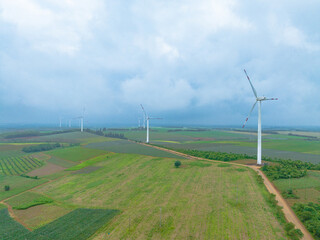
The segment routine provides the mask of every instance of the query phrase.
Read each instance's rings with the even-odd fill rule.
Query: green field
[[[18,143],[0,143],[0,199],[11,206],[15,215],[34,231],[31,232],[10,218],[6,209],[0,204],[0,239],[150,239],[288,239],[283,228],[283,222],[276,218],[277,212],[270,204],[269,195],[264,186],[258,183],[256,173],[247,167],[228,164],[186,159],[179,156],[131,141],[104,137],[85,132],[71,132],[44,136],[9,139]],[[195,149],[205,151],[213,151],[256,154],[256,136],[254,132],[211,129],[163,128],[153,128],[150,133],[151,143],[175,149]],[[317,134],[304,132],[300,135],[289,132],[270,132],[263,133],[263,154],[272,157],[297,159],[316,163],[320,162],[320,142]],[[298,198],[286,200],[292,205],[298,202],[320,202],[320,172],[308,171],[307,176],[297,179],[281,179],[273,182],[281,192],[291,189]],[[49,151],[32,154],[26,154],[20,149],[31,144],[49,143],[79,143],[79,146],[59,148]],[[146,130],[128,129],[123,131],[110,129],[105,132],[123,133],[127,138],[144,142]],[[59,170],[41,175],[41,179],[33,179],[17,175],[27,173],[40,166],[44,166],[36,171],[46,172],[45,167]],[[179,169],[173,165],[178,158],[182,163]],[[3,190],[5,185],[10,185],[10,191]]]
[[[7,203],[14,209],[22,210],[27,209],[34,206],[50,203],[54,202],[53,201],[52,199],[40,194],[32,192],[25,192],[6,201],[6,203]]]
[[[107,152],[103,150],[96,149],[84,148],[80,146],[77,147],[61,148],[46,152],[46,154],[63,159],[76,162],[81,161],[83,161],[94,157],[100,155],[106,154]]]
[[[105,207],[111,209],[119,209],[120,213],[113,221],[98,231],[93,239],[129,239],[247,239],[286,239],[284,231],[274,216],[264,197],[267,193],[264,187],[257,184],[255,179],[256,175],[252,170],[235,166],[221,167],[217,164],[187,160],[182,160],[182,166],[178,169],[174,167],[174,159],[128,154],[114,154],[105,158],[105,161],[98,161],[92,165],[101,167],[91,172],[80,174],[71,174],[54,182],[42,186],[34,191],[45,194],[64,204],[98,208]],[[161,228],[160,225],[160,207],[161,209]]]
[[[26,240],[42,240],[46,239],[53,240],[72,239],[83,240],[87,239],[97,231],[101,227],[113,218],[119,211],[115,210],[101,209],[77,209],[54,221],[35,230],[31,232],[15,221],[9,216],[7,209],[0,209],[0,239],[5,240]]]

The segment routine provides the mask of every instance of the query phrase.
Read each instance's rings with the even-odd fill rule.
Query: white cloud
[[[61,1],[43,0],[39,1],[35,0],[13,0],[15,1],[0,0],[0,6],[1,12],[0,19],[15,26],[20,37],[24,38],[30,43],[33,48],[46,52],[58,52],[71,55],[77,52],[81,47],[82,41],[90,37],[90,24],[94,19],[94,15],[102,5],[100,0],[67,0]]]
[[[272,15],[269,19],[269,28],[273,39],[276,44],[280,44],[299,49],[306,50],[311,52],[320,50],[320,44],[316,43],[313,42],[309,40],[307,35],[300,29],[296,26],[295,26],[287,19],[278,19],[280,18]]]

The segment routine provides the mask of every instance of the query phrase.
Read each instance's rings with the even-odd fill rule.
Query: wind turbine
[[[59,118],[59,124],[60,130],[62,127],[62,119],[64,118],[60,117]]]
[[[83,132],[84,121],[84,117],[85,109],[84,107],[82,115],[78,117],[73,118],[75,119],[79,119],[80,121],[80,125],[79,123],[80,127],[80,131]]]
[[[244,71],[248,80],[250,84],[256,100],[251,109],[242,127],[243,129],[245,126],[245,125],[249,118],[251,114],[257,103],[258,103],[258,130],[257,149],[257,165],[261,165],[261,147],[262,149],[261,142],[261,103],[262,101],[273,100],[278,100],[278,98],[267,98],[263,96],[264,97],[258,97],[257,93],[252,83],[251,82],[249,77],[245,69],[244,70]]]
[[[146,119],[147,125],[147,130],[146,143],[149,143],[149,120],[152,119],[163,119],[161,118],[155,118],[149,117],[149,116],[146,112],[143,106],[141,105],[143,104],[140,104],[144,114],[144,119]]]

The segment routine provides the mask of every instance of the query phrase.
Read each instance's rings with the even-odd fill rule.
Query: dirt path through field
[[[277,189],[272,183],[259,168],[258,166],[249,166],[237,163],[227,162],[230,164],[240,166],[246,166],[251,168],[255,170],[260,175],[261,175],[264,180],[264,183],[268,191],[276,196],[276,200],[278,201],[278,205],[282,207],[283,212],[288,222],[292,222],[295,226],[297,228],[301,230],[304,235],[305,236],[301,239],[304,240],[311,240],[315,239],[312,236],[305,227],[295,214],[288,204]],[[158,149],[164,151],[180,156],[186,157],[188,159],[194,159],[203,160],[222,163],[219,161],[207,159],[196,157],[182,153],[174,151],[174,150],[167,149],[156,146],[150,145],[151,144],[140,143],[140,144]]]

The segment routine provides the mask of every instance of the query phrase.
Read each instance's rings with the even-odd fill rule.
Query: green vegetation
[[[13,220],[10,216],[7,209],[0,209],[0,239],[4,240],[21,239],[25,239],[29,240],[33,239],[35,240],[46,239],[44,238],[39,238],[30,232],[20,224]]]
[[[199,161],[201,160],[197,161],[196,161],[188,163],[188,166],[205,167],[213,166],[212,165],[212,164],[205,161]]]
[[[5,185],[4,188],[5,191],[9,191],[10,190],[10,186],[9,185]]]
[[[228,161],[232,161],[242,159],[252,159],[253,157],[246,154],[237,154],[221,152],[203,151],[196,150],[182,149],[177,150],[177,151],[190,155],[202,158],[213,159],[211,160]]]
[[[282,160],[283,161],[279,161],[277,165],[265,165],[261,168],[266,174],[269,177],[273,180],[279,179],[298,178],[304,177],[307,173],[307,170],[302,163],[298,161]]]
[[[298,240],[302,238],[303,236],[303,234],[300,229],[295,229],[295,227],[293,223],[286,223],[285,226],[285,230],[287,233],[287,234],[290,238],[290,239],[294,240]]]
[[[6,201],[9,205],[11,205],[13,209],[24,210],[22,209],[27,209],[34,206],[50,203],[54,202],[53,201],[52,199],[43,195],[37,193],[31,192],[26,192],[24,193],[9,199],[10,200]]]
[[[176,168],[179,168],[181,165],[181,161],[177,160],[177,162],[176,160],[174,164]]]
[[[89,159],[95,157],[99,155],[106,154],[107,152],[102,150],[96,149],[85,148],[80,146],[76,147],[64,148],[57,149],[47,152],[49,155],[63,159],[76,162],[88,160]]]
[[[27,153],[38,152],[44,151],[47,151],[57,148],[61,147],[62,145],[58,143],[54,143],[56,144],[45,144],[33,145],[22,148],[24,149],[21,150]]]
[[[38,229],[33,232],[34,234],[41,235],[53,240],[70,239],[85,240],[94,234],[97,230],[103,226],[115,216],[120,212],[118,210],[100,209],[76,209],[70,213]]]
[[[0,158],[0,174],[7,175],[20,175],[24,173],[28,172],[36,168],[37,168],[41,167],[44,163],[31,156],[20,156],[18,157],[14,157]]]
[[[178,172],[173,166],[173,159],[127,154],[113,154],[107,159],[92,164],[101,168],[86,174],[70,174],[62,178],[39,187],[35,191],[50,196],[59,202],[67,205],[90,206],[94,208],[106,207],[121,210],[120,214],[111,222],[100,229],[95,235],[96,239],[102,239],[107,236],[112,239],[172,239],[178,236],[182,239],[241,239],[244,235],[254,239],[283,239],[286,235],[263,196],[267,192],[263,185],[258,185],[255,180],[256,173],[250,170],[242,172],[236,171],[238,167],[218,168],[217,164],[208,162],[211,166],[203,167],[188,167],[180,168]],[[199,161],[185,159],[182,164],[189,166]],[[159,227],[159,210],[160,206],[162,210],[162,223]],[[207,161],[201,161],[204,165]],[[258,220],[260,224],[256,224]]]
[[[90,129],[85,129],[86,133],[87,132],[101,136],[112,138],[127,139],[124,135],[123,133],[111,132],[104,133],[102,129],[96,130],[95,131]]]
[[[296,213],[300,219],[304,224],[309,231],[315,238],[316,239],[320,239],[320,204],[313,203],[303,204],[299,203],[294,205],[293,208]]]

